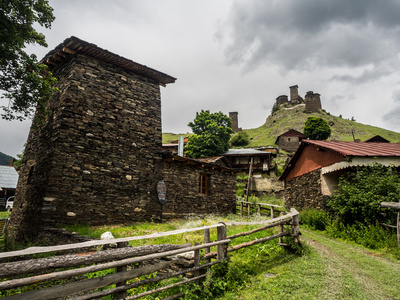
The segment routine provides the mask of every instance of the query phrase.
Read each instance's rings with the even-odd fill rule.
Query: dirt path
[[[388,259],[380,257],[373,253],[351,245],[342,243],[311,231],[302,230],[303,236],[303,240],[314,249],[324,262],[326,273],[326,277],[325,284],[319,299],[400,299],[400,263],[392,261]]]

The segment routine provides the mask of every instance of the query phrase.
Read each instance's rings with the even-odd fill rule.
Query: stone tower
[[[238,112],[229,112],[229,117],[232,123],[232,130],[235,132],[241,131],[242,129],[243,128],[239,128],[238,123]]]
[[[58,80],[56,87],[60,90],[54,93],[48,103],[52,113],[46,120],[44,124],[36,129],[31,129],[26,146],[10,226],[10,234],[16,241],[22,241],[37,234],[40,227],[76,223],[97,225],[130,222],[141,220],[159,219],[161,214],[161,206],[157,199],[156,187],[158,181],[162,179],[161,130],[161,115],[160,86],[175,82],[175,78],[117,55],[74,37],[70,37],[48,54],[41,61],[48,65],[50,70]]]
[[[320,97],[320,94],[316,93],[313,93],[313,91],[310,91],[306,93],[305,100],[305,111],[308,113],[312,112],[316,112],[322,108]]]

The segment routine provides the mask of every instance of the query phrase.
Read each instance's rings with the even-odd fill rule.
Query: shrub
[[[301,211],[300,216],[301,223],[315,230],[321,230],[321,231],[325,230],[327,226],[331,225],[331,217],[329,213],[325,211],[321,210],[311,209],[306,209]]]
[[[247,133],[243,131],[241,131],[237,133],[230,139],[230,144],[231,142],[232,146],[239,147],[243,146],[247,146],[249,143],[250,142],[249,137]]]
[[[343,223],[348,224],[360,223],[367,224],[375,224],[377,221],[381,223],[395,224],[395,211],[381,207],[380,202],[398,202],[398,196],[400,193],[400,177],[395,168],[383,166],[375,163],[372,167],[357,167],[353,172],[349,172],[340,177],[337,194],[334,195],[328,204]]]

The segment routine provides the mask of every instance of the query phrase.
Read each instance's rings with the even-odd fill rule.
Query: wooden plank
[[[145,296],[148,295],[163,291],[177,286],[201,279],[206,277],[207,275],[208,274],[204,274],[199,276],[184,280],[180,282],[163,287],[150,291],[145,292],[132,296],[126,298],[126,300],[131,300],[140,298]]]
[[[30,255],[58,251],[71,250],[102,245],[111,244],[110,240],[93,240],[95,241],[90,241],[79,243],[63,245],[53,246],[36,247],[32,247],[25,249],[16,251],[6,252],[0,253],[0,259],[3,258],[18,256],[26,255]],[[138,236],[123,238],[113,239],[111,243],[125,242],[129,242],[129,241],[146,239],[162,237],[184,233],[202,230],[209,228],[209,229],[225,226],[221,224],[215,224],[215,225],[193,228],[186,229],[182,229],[166,232],[149,234],[149,235]]]
[[[214,261],[209,263],[201,265],[202,266],[181,270],[176,272],[168,273],[151,278],[146,279],[142,280],[129,284],[125,288],[119,287],[92,293],[89,295],[85,295],[74,297],[74,300],[80,300],[97,299],[118,292],[120,292],[125,289],[126,290],[136,288],[147,284],[152,283],[158,282],[170,278],[177,277],[186,273],[193,272],[199,270],[203,270],[221,262],[222,261]]]
[[[73,254],[36,259],[10,262],[0,264],[0,278],[8,278],[16,275],[31,274],[61,268],[67,268],[94,264],[95,263],[101,263],[128,258],[146,255],[190,247],[193,245],[189,244],[173,245],[153,245],[134,247],[129,247],[105,250],[96,252]]]
[[[41,282],[59,279],[63,279],[71,277],[108,269],[126,265],[138,263],[147,260],[154,259],[162,257],[169,256],[204,248],[213,246],[217,246],[223,244],[227,244],[231,241],[228,239],[223,240],[191,247],[169,251],[161,253],[147,255],[135,258],[130,258],[112,262],[75,269],[46,274],[25,278],[9,280],[9,281],[0,282],[0,290],[12,288]]]
[[[229,236],[227,238],[232,240],[238,237],[245,236],[261,231],[266,229],[281,225],[282,227],[285,223],[286,224],[292,220],[290,219],[286,219],[288,220],[281,220],[281,221],[258,228],[245,232],[244,232]]]
[[[381,206],[387,208],[395,209],[396,210],[400,210],[400,202],[381,202]]]
[[[166,268],[170,266],[173,262],[163,262],[156,265],[152,265],[145,267],[121,273],[110,274],[108,275],[74,282],[34,291],[29,292],[9,297],[9,299],[43,300],[66,297],[75,294],[89,291],[118,283],[122,280],[127,280],[150,274]]]

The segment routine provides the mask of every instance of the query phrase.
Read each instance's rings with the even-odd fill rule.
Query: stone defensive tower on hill
[[[278,107],[287,105],[288,106],[292,106],[300,104],[305,104],[305,111],[308,113],[312,112],[316,112],[322,108],[320,96],[321,95],[312,91],[307,92],[304,100],[300,95],[299,97],[298,89],[298,85],[294,85],[289,87],[290,91],[290,100],[289,100],[287,95],[281,95],[276,98],[276,104]]]

